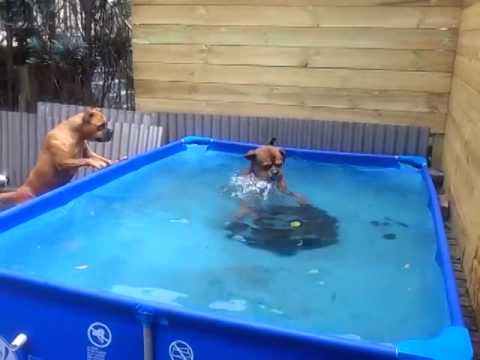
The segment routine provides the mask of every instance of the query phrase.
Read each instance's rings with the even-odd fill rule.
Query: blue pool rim
[[[170,314],[187,319],[241,330],[251,331],[278,338],[294,338],[301,342],[324,344],[325,346],[354,348],[361,353],[382,354],[401,359],[420,359],[424,356],[440,353],[436,344],[431,345],[428,339],[424,341],[420,340],[413,345],[409,342],[399,344],[395,347],[361,340],[351,340],[333,336],[312,334],[272,327],[195,312],[130,299],[105,291],[97,292],[57,285],[26,276],[3,271],[0,275],[0,282],[22,287],[41,289],[46,292],[60,293],[64,296],[79,299],[102,301],[122,309],[161,316]],[[426,160],[422,157],[406,156],[376,155],[286,148],[287,155],[315,161],[386,167],[397,167],[403,164],[415,167],[421,172],[429,197],[429,204],[435,229],[437,245],[436,259],[441,269],[444,281],[450,318],[449,328],[459,331],[461,337],[450,337],[439,334],[438,339],[447,344],[450,340],[456,342],[452,346],[456,348],[459,354],[467,354],[458,359],[468,359],[471,352],[471,342],[464,325],[456,284],[450,258],[449,250],[436,190],[429,174]],[[259,146],[257,144],[222,141],[200,137],[188,137],[178,141],[118,163],[52,191],[26,203],[0,213],[0,233],[31,219],[40,214],[67,203],[74,198],[101,186],[119,177],[142,167],[186,149],[188,145],[205,145],[214,150],[237,153],[242,153]],[[421,357],[408,357],[412,355]]]

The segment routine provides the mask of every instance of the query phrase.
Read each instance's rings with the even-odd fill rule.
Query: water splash
[[[232,300],[224,301],[216,301],[210,304],[209,308],[216,310],[222,310],[227,311],[238,312],[245,311],[247,308],[247,303],[245,300],[241,299],[230,299]]]
[[[241,199],[245,199],[253,197],[260,198],[266,201],[273,187],[273,183],[271,182],[259,179],[253,174],[244,175],[234,176],[230,179],[230,185],[229,190],[231,190],[231,196]]]
[[[174,291],[166,289],[158,288],[138,287],[134,287],[123,285],[114,285],[111,289],[112,292],[122,295],[127,296],[140,298],[149,301],[161,303],[170,305],[179,306],[183,306],[177,301],[188,297],[188,295]]]

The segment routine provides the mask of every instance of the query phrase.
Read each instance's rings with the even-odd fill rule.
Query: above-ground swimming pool
[[[266,359],[471,359],[472,353],[468,333],[463,325],[444,232],[434,188],[422,158],[346,154],[290,149],[284,170],[290,190],[304,194],[309,205],[299,206],[295,201],[273,189],[254,204],[259,208],[256,217],[234,221],[239,208],[237,175],[249,165],[242,155],[254,145],[191,137],[124,162],[73,183],[0,215],[0,338],[0,360],[16,358],[6,344],[21,332],[29,336],[26,345],[16,353],[19,359],[39,360],[170,359],[174,360],[213,359],[245,360]]]

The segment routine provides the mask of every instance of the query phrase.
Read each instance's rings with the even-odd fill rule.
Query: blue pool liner
[[[437,194],[430,177],[425,159],[421,157],[360,154],[286,148],[288,155],[312,161],[384,167],[412,166],[421,172],[429,197],[429,204],[435,229],[437,244],[436,260],[442,271],[451,323],[432,339],[412,339],[392,346],[325,335],[316,335],[242,321],[140,301],[103,291],[91,291],[63,286],[4,271],[0,272],[0,337],[10,339],[20,332],[27,333],[30,339],[26,347],[18,353],[20,360],[68,359],[73,360],[102,358],[109,359],[142,359],[143,340],[142,326],[153,327],[156,359],[176,359],[171,347],[180,339],[195,351],[195,359],[263,360],[268,359],[394,359],[409,360],[418,359],[463,360],[472,359],[473,352],[469,335],[464,324]],[[64,204],[81,195],[142,167],[184,150],[189,146],[202,145],[216,151],[243,153],[259,145],[215,140],[202,137],[188,137],[178,141],[119,163],[52,191],[26,203],[0,213],[0,233]],[[113,335],[111,343],[106,349],[96,347],[86,335],[90,325],[96,321],[107,324]],[[184,360],[191,360],[183,354]]]

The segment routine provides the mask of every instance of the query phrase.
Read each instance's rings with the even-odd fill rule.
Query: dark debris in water
[[[337,295],[335,291],[333,294],[332,292],[331,298],[331,302],[334,303],[335,303],[335,302],[337,298]]]
[[[383,237],[385,239],[389,240],[393,240],[397,238],[397,235],[392,233],[386,233],[388,234],[384,234]]]
[[[408,224],[405,223],[400,221],[395,220],[389,217],[384,217],[384,219],[390,224],[388,225],[393,225],[393,224],[401,226],[407,228],[409,227]]]
[[[381,220],[372,220],[371,219],[370,224],[378,228],[383,232],[382,229],[386,230],[385,228],[395,225],[396,226],[400,226],[406,228],[410,226],[404,222],[398,221],[389,217],[385,217]],[[398,235],[394,233],[390,232],[386,233],[385,232],[382,236],[383,238],[389,240],[393,240],[398,238]]]
[[[309,249],[318,248],[331,245],[338,242],[338,222],[337,218],[330,215],[324,210],[308,205],[306,206],[277,206],[261,211],[257,214],[256,218],[249,221],[235,222],[230,223],[226,228],[229,237],[246,243],[247,245],[265,249],[281,255],[293,255],[298,251],[302,249]]]

